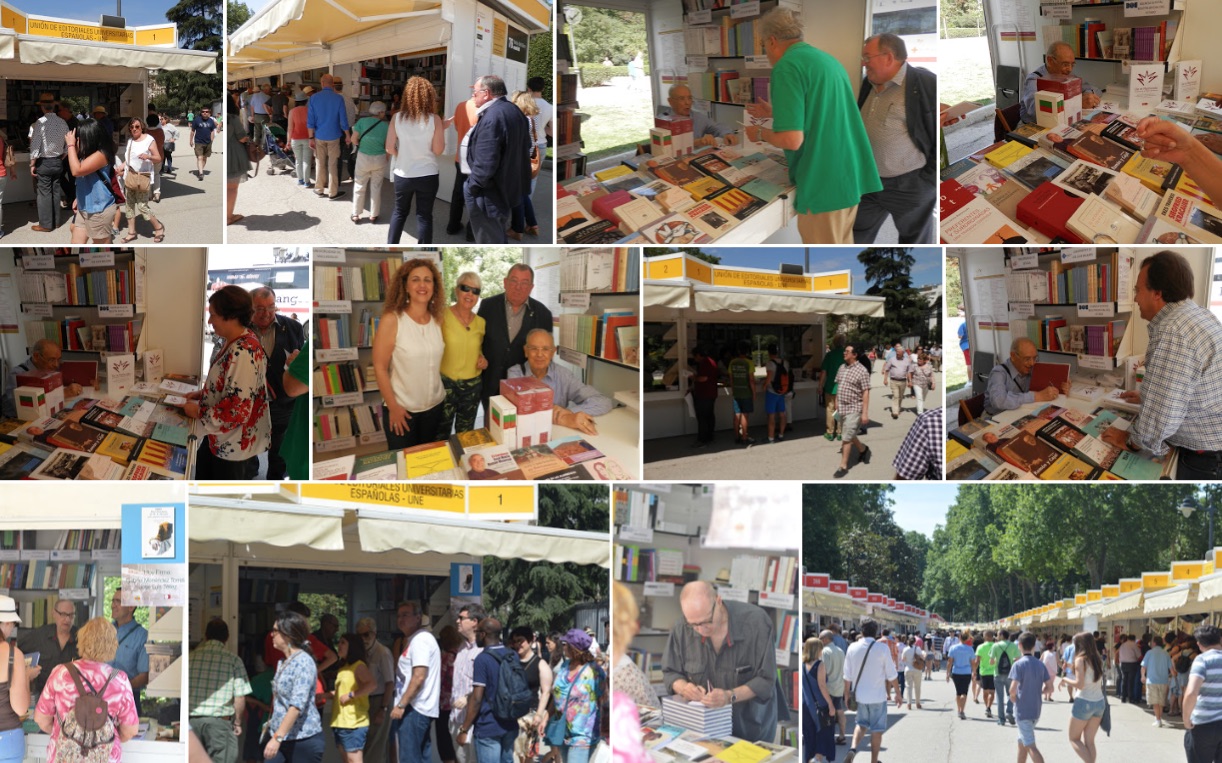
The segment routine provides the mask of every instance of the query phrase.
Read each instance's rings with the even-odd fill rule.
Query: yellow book
[[[967,453],[968,449],[961,443],[953,439],[948,439],[946,449],[946,458],[945,462],[949,463],[959,457]]]
[[[769,750],[746,741],[738,741],[716,755],[714,760],[719,760],[725,763],[759,763],[767,759],[772,754]]]
[[[683,187],[695,200],[702,200],[712,195],[725,188],[725,184],[712,177],[704,177],[692,182],[684,185]]]
[[[985,155],[985,159],[991,164],[999,169],[1003,169],[1013,162],[1031,152],[1032,148],[1016,141],[1009,141],[999,148]]]
[[[105,455],[120,466],[125,466],[129,463],[139,441],[137,437],[112,431],[105,438],[99,446],[96,452],[101,455]]]
[[[1067,480],[1078,481],[1087,480],[1094,469],[1085,462],[1065,452],[1038,475],[1041,480]]]
[[[1178,167],[1170,162],[1144,157],[1139,152],[1135,154],[1126,162],[1121,171],[1135,178],[1152,191],[1161,195],[1169,178],[1174,177],[1178,172]]]
[[[622,164],[599,171],[593,174],[598,181],[603,182],[634,173],[634,169]]]
[[[417,479],[438,472],[453,469],[455,465],[448,443],[438,442],[413,447],[400,451],[401,460],[400,479]]]

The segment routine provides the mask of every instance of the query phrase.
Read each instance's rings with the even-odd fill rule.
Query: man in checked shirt
[[[841,464],[833,476],[839,479],[847,474],[849,457],[854,445],[860,451],[859,462],[868,464],[872,453],[858,438],[859,432],[869,424],[868,414],[869,408],[870,374],[859,361],[855,346],[846,345],[844,349],[844,363],[837,372],[835,380],[835,409],[840,418],[843,440]]]
[[[1129,447],[1134,450],[1146,449],[1156,457],[1166,456],[1172,447],[1180,448],[1176,479],[1196,481],[1222,479],[1222,323],[1209,310],[1194,303],[1194,274],[1186,259],[1173,251],[1160,251],[1142,262],[1136,283],[1134,299],[1144,320],[1148,321],[1149,338],[1142,392],[1125,392],[1122,399],[1142,406],[1129,434]]]

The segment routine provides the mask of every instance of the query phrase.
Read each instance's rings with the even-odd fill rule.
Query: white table
[[[624,407],[618,407],[606,414],[595,418],[595,424],[600,434],[593,436],[563,426],[553,425],[552,441],[577,436],[587,440],[606,456],[615,460],[628,474],[628,479],[638,479],[641,472],[640,439],[640,417],[637,411]]]

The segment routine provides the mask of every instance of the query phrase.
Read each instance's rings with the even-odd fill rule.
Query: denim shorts
[[[1019,720],[1016,722],[1018,734],[1018,740],[1020,744],[1026,747],[1035,747],[1035,730],[1036,720]]]
[[[855,723],[856,727],[865,729],[871,733],[884,733],[887,729],[887,702],[879,703],[858,703]]]
[[[367,726],[353,728],[332,728],[336,745],[348,751],[361,751],[364,747],[369,727]]]
[[[1092,718],[1103,716],[1106,703],[1106,699],[1096,701],[1086,700],[1079,697],[1074,700],[1072,711],[1072,717],[1077,720],[1086,721]]]

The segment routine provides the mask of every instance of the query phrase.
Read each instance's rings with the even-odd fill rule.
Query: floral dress
[[[208,436],[208,445],[214,456],[227,461],[240,461],[254,457],[268,449],[270,443],[271,427],[266,379],[267,358],[260,341],[253,333],[248,331],[227,346],[210,368],[201,401],[201,423]]]
[[[611,735],[615,741],[613,753],[613,763],[645,763],[649,760],[643,748],[641,727],[636,703],[627,695],[617,690],[612,693],[611,714]]]
[[[599,740],[599,706],[605,695],[605,675],[597,663],[587,663],[579,669],[576,676],[572,676],[568,660],[563,660],[556,668],[557,677],[553,689],[553,696],[556,707],[563,711],[566,720],[565,747],[591,747]]]

